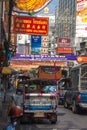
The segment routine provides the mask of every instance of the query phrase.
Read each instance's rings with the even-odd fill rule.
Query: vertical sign
[[[31,54],[41,54],[41,36],[39,35],[32,35],[31,38]]]
[[[77,4],[76,15],[76,37],[87,37],[87,0],[77,0]]]

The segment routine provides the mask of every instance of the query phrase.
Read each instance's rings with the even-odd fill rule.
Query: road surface
[[[47,120],[42,120],[35,122],[34,121],[31,125],[31,123],[27,123],[20,125],[20,130],[87,130],[87,112],[81,112],[83,113],[79,115],[77,114],[73,114],[71,110],[66,109],[62,106],[58,106],[58,120],[56,124],[49,124],[51,123]]]

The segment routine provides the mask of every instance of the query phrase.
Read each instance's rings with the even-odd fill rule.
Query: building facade
[[[58,13],[56,13],[56,20],[55,24],[56,22],[55,26],[56,25],[55,30],[56,32],[57,42],[58,44],[58,39],[63,38],[69,39],[70,41],[70,47],[74,47],[75,39],[75,34],[76,20],[76,0],[59,0]]]

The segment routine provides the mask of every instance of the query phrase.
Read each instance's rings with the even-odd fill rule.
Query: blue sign
[[[56,56],[52,55],[18,55],[12,58],[14,60],[19,60],[17,59],[22,60],[31,60],[44,61],[44,60],[47,61],[53,60],[54,61],[60,61],[73,60],[77,60],[77,56],[75,55],[66,55],[68,56],[60,55],[54,55]]]
[[[41,36],[39,35],[32,35],[31,38],[31,54],[41,54]]]

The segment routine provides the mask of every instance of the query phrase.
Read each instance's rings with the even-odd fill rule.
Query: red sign
[[[19,16],[14,16],[14,27],[13,31],[14,33],[29,34],[44,35],[48,35],[48,28],[49,22],[49,18],[34,17]]]
[[[72,54],[73,53],[73,49],[71,48],[60,48],[58,47],[56,51],[58,54],[61,53],[68,54]]]
[[[58,47],[70,47],[70,39],[64,38],[59,38],[58,41]]]
[[[87,56],[78,56],[77,59],[77,61],[81,63],[86,62],[87,62]]]

